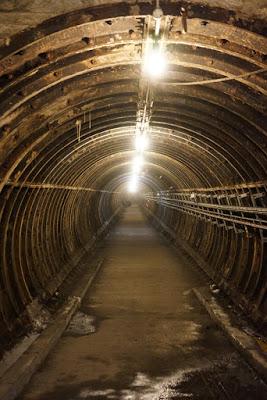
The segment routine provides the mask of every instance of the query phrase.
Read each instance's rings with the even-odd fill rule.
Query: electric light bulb
[[[135,141],[135,145],[136,149],[138,152],[142,152],[147,149],[148,145],[148,139],[147,135],[143,134],[141,135],[137,135]]]
[[[137,174],[141,172],[141,165],[139,164],[134,164],[133,167],[132,172],[133,170],[133,173]]]
[[[133,175],[133,177],[132,175],[128,184],[128,191],[131,193],[135,193],[137,191],[138,185],[138,177],[135,175]]]
[[[148,49],[146,56],[144,61],[143,70],[145,74],[151,76],[152,78],[156,78],[162,76],[164,73],[166,69],[166,60],[164,55],[159,47],[155,47],[157,48],[152,48]]]
[[[136,169],[140,168],[139,169],[141,168],[143,164],[143,160],[142,156],[138,155],[140,156],[136,156],[133,161],[133,168],[138,168]]]

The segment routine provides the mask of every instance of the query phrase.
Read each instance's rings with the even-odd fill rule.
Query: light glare
[[[166,61],[164,55],[158,46],[157,48],[150,48],[147,52],[147,54],[145,58],[144,63],[143,69],[144,73],[152,77],[152,78],[156,78],[162,76],[164,73],[166,69]]]
[[[135,143],[136,149],[138,152],[142,152],[148,148],[148,137],[144,134],[136,136]]]
[[[137,191],[138,185],[138,180],[137,176],[133,175],[130,179],[129,183],[128,184],[128,191],[131,193],[135,193]]]
[[[133,168],[139,169],[141,168],[143,164],[143,160],[142,156],[138,155],[140,156],[136,156],[133,161]]]

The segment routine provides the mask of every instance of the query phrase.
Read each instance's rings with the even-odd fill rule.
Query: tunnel
[[[183,0],[154,1],[150,0],[85,0],[75,1],[1,0],[0,5],[0,219],[0,310],[1,354],[12,347],[17,340],[30,331],[41,310],[57,296],[61,287],[78,268],[85,253],[94,258],[94,251],[125,218],[138,218],[124,235],[132,234],[132,244],[137,239],[139,217],[149,225],[148,232],[156,232],[173,248],[186,254],[199,271],[262,335],[266,335],[267,311],[267,143],[266,137],[267,5],[266,0]],[[152,71],[151,77],[144,67],[146,57]],[[141,154],[141,165],[133,165]],[[134,177],[134,190],[128,185]]]

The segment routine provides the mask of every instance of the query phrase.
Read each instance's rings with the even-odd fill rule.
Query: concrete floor
[[[138,209],[133,206],[126,210],[124,216],[102,245],[105,259],[103,267],[94,284],[85,297],[81,309],[41,369],[31,381],[21,400],[64,400],[102,399],[146,400],[157,399],[225,399],[260,400],[267,399],[266,387],[250,369],[216,326],[191,292],[191,288],[204,285],[203,276],[194,270],[184,255],[174,252],[153,228],[149,226]]]

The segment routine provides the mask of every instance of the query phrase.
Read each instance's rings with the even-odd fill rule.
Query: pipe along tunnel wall
[[[0,6],[0,75],[1,128],[0,145],[0,236],[0,329],[2,342],[8,340],[29,322],[28,307],[35,299],[40,302],[49,297],[73,267],[82,253],[122,205],[133,149],[133,139],[140,82],[142,45],[144,33],[155,5],[150,1],[96,1],[78,2],[2,2]],[[236,2],[194,1],[166,1],[160,4],[168,21],[165,33],[166,56],[168,60],[168,72],[153,87],[154,100],[150,126],[150,144],[142,177],[143,207],[169,230],[174,238],[187,244],[203,261],[210,276],[227,291],[249,316],[261,326],[265,325],[267,306],[266,178],[267,164],[266,116],[266,24],[267,6],[265,1]],[[77,121],[80,121],[80,132],[77,138]]]

